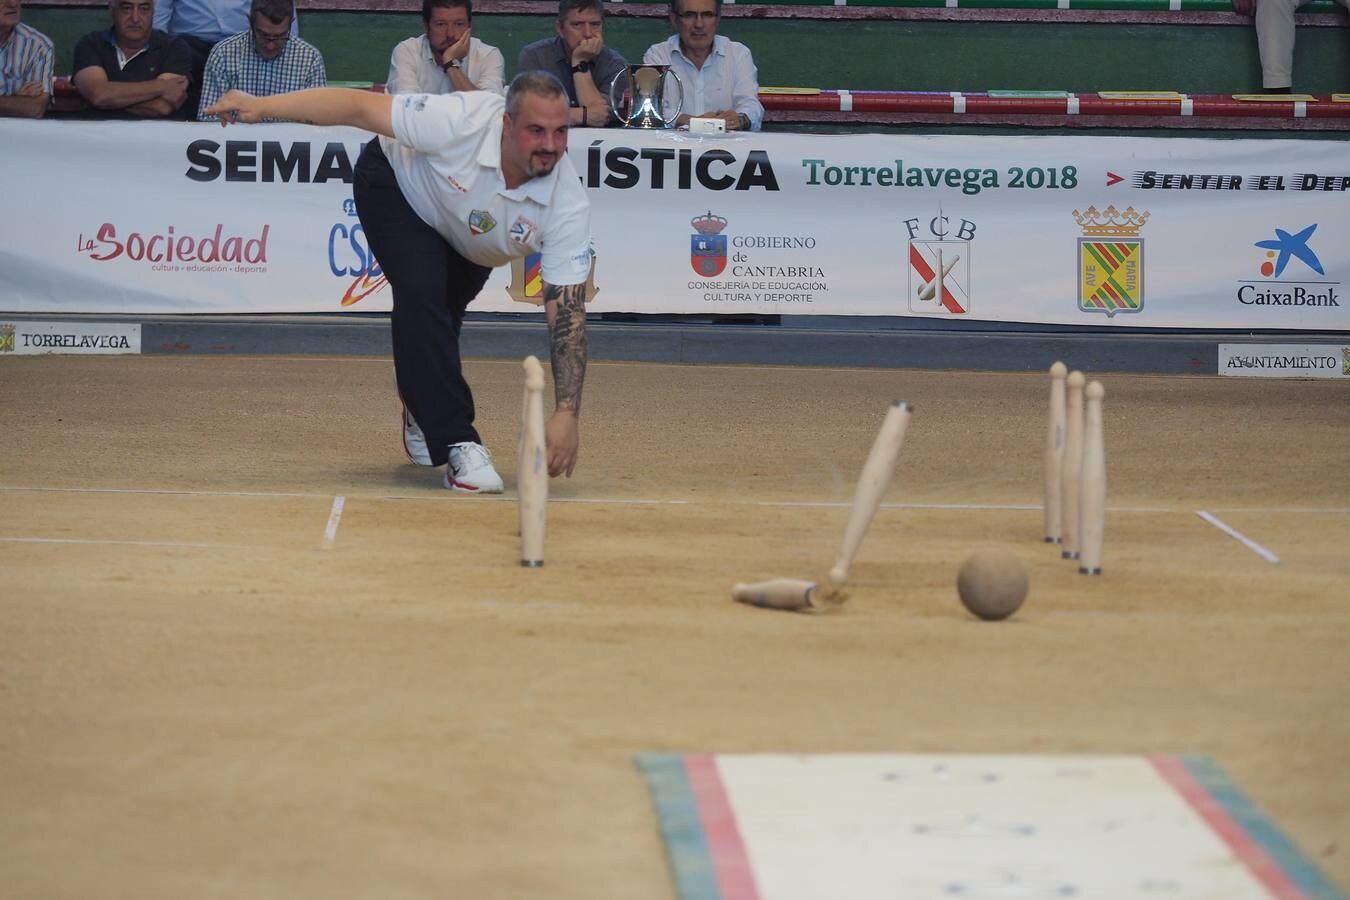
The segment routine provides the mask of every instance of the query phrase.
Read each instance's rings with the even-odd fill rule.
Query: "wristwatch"
[[[573,65],[570,69],[571,73],[586,73],[591,71],[593,67],[593,62],[589,60]]]
[[[452,59],[444,64],[442,68],[447,71],[452,68],[458,69],[462,68],[461,60],[457,59]]]

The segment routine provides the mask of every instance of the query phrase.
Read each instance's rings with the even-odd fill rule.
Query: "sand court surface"
[[[1337,884],[1350,886],[1350,713],[1350,383],[1103,374],[1108,486],[1104,575],[1087,579],[1041,540],[1041,466],[1049,379],[1043,374],[592,363],[585,390],[580,461],[575,477],[552,481],[544,568],[520,568],[514,471],[522,378],[519,361],[469,360],[482,433],[507,484],[501,497],[455,496],[401,454],[391,361],[379,358],[155,356],[0,359],[0,865],[12,896],[273,897],[675,898],[660,832],[636,754],[1198,754],[1212,759]],[[850,571],[851,600],[839,614],[804,617],[731,603],[733,582],[821,575],[837,551],[859,469],[890,401],[915,406],[895,479]],[[956,569],[974,548],[993,545],[1017,552],[1031,575],[1027,604],[1008,622],[976,622],[956,600]]]

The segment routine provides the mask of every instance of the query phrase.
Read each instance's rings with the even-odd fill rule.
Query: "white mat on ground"
[[[1146,756],[815,755],[694,755],[648,754],[636,760],[649,782],[681,900],[873,900],[877,898],[1142,898],[1176,900],[1244,900],[1248,898],[1330,898],[1343,896],[1237,789],[1218,767],[1204,757]]]

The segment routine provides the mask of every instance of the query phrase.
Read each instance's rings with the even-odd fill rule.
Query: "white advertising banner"
[[[569,150],[591,198],[596,258],[594,312],[909,316],[1103,326],[1324,330],[1350,330],[1344,284],[1350,274],[1350,144],[1338,141],[1051,136],[724,134],[576,129]],[[389,310],[390,292],[369,252],[351,200],[351,169],[368,134],[354,129],[273,124],[221,128],[215,124],[30,121],[0,121],[10,178],[0,251],[0,310],[30,313],[261,313]],[[511,271],[497,270],[472,310],[529,312],[507,294]],[[537,273],[528,259],[517,269],[517,291],[538,295]]]

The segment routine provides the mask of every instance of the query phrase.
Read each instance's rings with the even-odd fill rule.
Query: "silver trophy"
[[[626,128],[661,129],[672,127],[679,115],[683,102],[683,86],[678,76],[666,65],[630,65],[617,74],[609,86],[609,102],[614,114]],[[667,77],[673,80],[676,92],[673,104],[669,103],[666,94]],[[673,111],[665,115],[666,108],[673,105]]]

